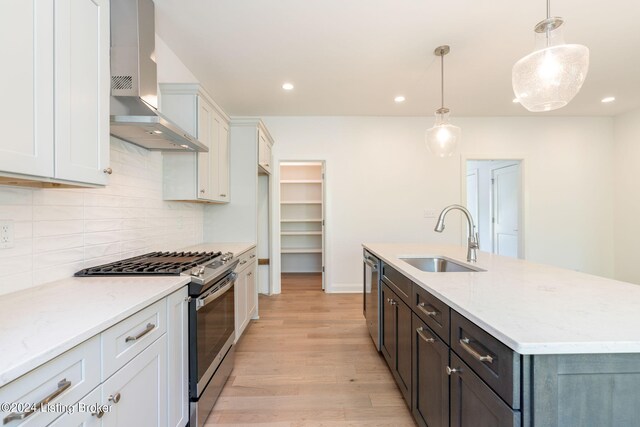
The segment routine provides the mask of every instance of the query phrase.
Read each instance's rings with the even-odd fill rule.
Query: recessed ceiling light
[[[282,85],[282,89],[289,91],[294,89],[294,85],[291,83],[285,83]]]
[[[395,102],[397,103],[401,103],[405,101],[405,97],[403,96],[396,96],[394,99]]]
[[[517,98],[515,98],[511,101],[514,103],[520,103],[519,99]]]
[[[609,103],[615,101],[616,98],[612,96],[608,96],[610,97],[606,97],[601,100],[602,103]]]

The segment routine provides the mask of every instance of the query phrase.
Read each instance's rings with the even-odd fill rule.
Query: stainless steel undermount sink
[[[435,256],[433,257],[400,257],[401,260],[417,268],[422,271],[429,272],[482,272],[486,270],[461,264],[449,258],[441,256]]]

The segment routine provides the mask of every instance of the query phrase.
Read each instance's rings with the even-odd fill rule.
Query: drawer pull
[[[416,329],[416,331],[420,337],[422,339],[426,342],[428,343],[432,343],[435,342],[435,339],[430,337],[427,337],[424,333],[424,328],[422,327],[420,327]]]
[[[115,393],[115,395],[110,395],[107,399],[115,404],[116,404],[120,401],[121,397],[121,395],[118,391],[118,393]]]
[[[153,329],[157,326],[151,323],[148,323],[144,331],[141,332],[135,336],[130,336],[126,337],[125,342],[135,341],[141,338],[153,330]]]
[[[247,263],[247,260],[243,260],[238,264],[243,265]]]
[[[422,302],[418,304],[417,308],[422,311],[425,315],[434,317],[438,315],[439,314],[438,311],[434,310],[435,311],[429,311],[425,308],[425,304],[426,303]]]
[[[6,416],[3,420],[3,424],[7,424],[15,420],[20,420],[24,419],[28,417],[41,408],[49,403],[61,394],[70,387],[72,383],[64,378],[58,382],[58,388],[52,393],[46,397],[33,407],[23,412],[19,413],[12,413]]]
[[[470,354],[476,359],[481,362],[489,363],[493,363],[493,357],[489,355],[483,356],[471,347],[469,338],[463,337],[465,338],[460,339],[459,342],[463,349],[467,351]]]
[[[255,258],[256,255],[254,253],[252,256],[251,254],[249,258],[251,259]]]

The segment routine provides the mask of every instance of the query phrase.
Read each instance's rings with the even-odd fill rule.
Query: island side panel
[[[584,355],[544,355],[532,357],[532,410],[531,425],[535,427],[549,427],[553,426],[572,427],[594,426],[603,427],[636,426],[640,421],[640,400],[637,393],[640,388],[640,354],[586,354]]]

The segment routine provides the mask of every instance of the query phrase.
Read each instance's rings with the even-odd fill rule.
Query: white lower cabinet
[[[102,417],[104,427],[120,426],[153,427],[167,427],[167,337],[163,335],[105,382],[103,386],[102,401],[111,405],[109,412]]]
[[[48,425],[58,427],[80,426],[131,427],[184,427],[189,420],[188,371],[188,317],[187,286],[141,310],[93,337],[0,388],[0,402],[38,404],[44,402],[49,410],[33,411],[20,407],[0,412],[0,425],[10,427],[39,427]]]
[[[86,341],[0,388],[0,402],[34,405],[45,402],[51,405],[73,405],[93,389],[100,384],[100,338],[96,336]],[[33,411],[28,408],[16,406],[0,411],[0,419],[3,426],[12,427],[33,427],[46,425],[61,415],[61,411],[56,411],[54,406],[52,410]]]
[[[106,413],[103,408],[107,405],[101,404],[102,394],[102,386],[99,386],[79,402],[72,413],[66,413],[58,418],[49,427],[99,427],[103,425],[102,420]]]
[[[257,296],[256,264],[256,250],[253,249],[241,255],[237,272],[238,276],[235,289],[235,342],[237,342],[248,325],[250,320],[256,316],[257,312]]]

